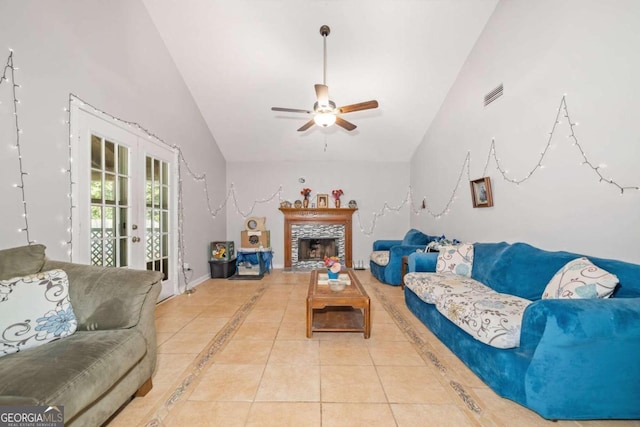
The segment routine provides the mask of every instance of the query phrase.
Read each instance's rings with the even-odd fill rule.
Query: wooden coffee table
[[[319,284],[318,279],[324,271],[318,270],[312,270],[307,299],[307,319],[306,323],[307,337],[311,338],[313,332],[363,332],[365,340],[370,337],[370,299],[352,270],[347,270],[340,273],[340,277],[348,278],[350,282],[342,291],[332,291],[328,284]]]

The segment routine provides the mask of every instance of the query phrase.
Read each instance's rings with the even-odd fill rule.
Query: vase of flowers
[[[309,188],[303,188],[300,193],[303,197],[304,198],[302,202],[303,208],[308,208],[309,202],[309,197],[311,193],[312,190]]]
[[[336,189],[332,190],[332,195],[334,199],[334,204],[336,208],[340,208],[340,198],[344,193],[342,189]]]
[[[335,256],[330,257],[324,256],[324,265],[327,269],[328,279],[338,279],[341,268],[341,264],[339,262],[339,258]]]

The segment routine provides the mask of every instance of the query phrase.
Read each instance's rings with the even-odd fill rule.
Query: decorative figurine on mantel
[[[301,191],[301,196],[302,194],[304,198],[302,202],[303,208],[308,208],[309,204],[309,197],[311,193],[312,190],[309,188],[303,188]]]
[[[341,204],[340,198],[344,193],[342,189],[335,189],[331,191],[334,199],[335,208],[340,208],[340,204]]]

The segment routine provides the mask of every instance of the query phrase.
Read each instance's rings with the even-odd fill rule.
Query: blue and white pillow
[[[77,328],[77,321],[69,297],[69,284],[67,275],[63,270],[58,269],[5,280],[0,280],[0,357],[38,346],[73,334]]]
[[[473,244],[463,244],[446,246],[442,246],[439,251],[436,267],[436,273],[451,273],[471,278],[474,254]]]
[[[577,299],[600,298],[607,298],[611,296],[619,282],[617,276],[606,271],[596,266],[586,257],[581,257],[571,261],[564,266],[555,274],[546,287],[542,295],[542,299]]]

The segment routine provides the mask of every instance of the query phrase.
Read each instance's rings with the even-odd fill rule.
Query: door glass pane
[[[128,166],[128,149],[125,147],[119,146],[118,149],[118,173],[122,175],[127,175],[129,167]]]
[[[169,192],[168,186],[164,185],[162,187],[162,201],[161,205],[162,209],[168,209],[168,190]]]
[[[165,281],[169,276],[169,239],[168,235],[169,219],[169,196],[170,192],[169,183],[169,174],[168,163],[162,161],[151,157],[147,156],[146,161],[146,169],[145,173],[146,179],[146,197],[145,218],[147,231],[145,244],[146,254],[147,268],[163,272],[165,276]]]
[[[97,169],[102,169],[102,140],[99,136],[91,135],[91,167]]]
[[[105,203],[114,204],[116,199],[115,175],[111,174],[105,174],[104,191],[104,195]]]
[[[123,237],[129,236],[128,235],[128,231],[127,227],[128,221],[128,209],[126,208],[120,208],[119,225],[120,223],[120,231],[119,235]]]
[[[91,177],[90,192],[91,202],[96,203],[102,203],[102,173],[99,171],[91,171]]]
[[[120,258],[119,263],[121,267],[125,267],[128,266],[128,244],[129,242],[127,238],[123,238],[119,239],[119,241],[120,246],[119,250],[119,254]]]
[[[158,207],[160,206],[160,186],[155,180],[154,182],[153,201],[153,206],[157,208]]]
[[[92,265],[115,267],[129,266],[128,233],[129,208],[128,201],[130,178],[126,173],[128,169],[129,149],[124,146],[120,146],[117,142],[107,141],[92,134],[91,143],[92,166],[90,187],[91,209],[90,257]],[[116,175],[116,171],[124,171],[125,174]]]
[[[116,172],[115,151],[115,144],[109,141],[105,141],[105,171],[112,172]]]
[[[102,238],[103,234],[102,221],[102,206],[91,206],[91,221],[90,219],[91,227],[90,239],[91,255],[91,264],[101,266],[103,261],[103,257]]]
[[[128,178],[123,176],[118,176],[119,188],[119,194],[118,192],[119,200],[119,204],[124,205],[128,204]]]

